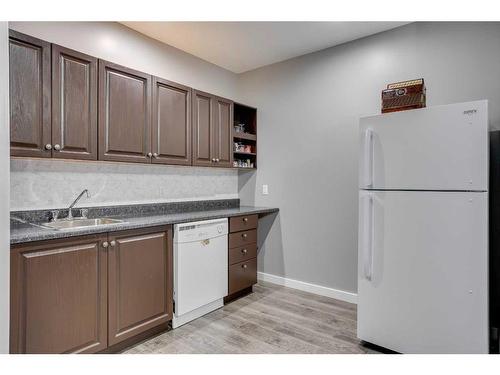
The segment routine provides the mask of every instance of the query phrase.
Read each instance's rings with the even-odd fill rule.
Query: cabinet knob
[[[246,216],[244,219],[243,217],[243,222],[248,222],[248,218]]]
[[[156,153],[154,153],[151,155],[155,158],[158,158],[158,153],[154,152]]]
[[[242,267],[244,269],[246,269],[248,267],[247,264],[243,264]]]
[[[242,252],[244,254],[248,253],[247,252],[247,249],[242,249],[241,253]]]
[[[147,157],[151,158],[153,155],[150,151],[147,155]]]
[[[247,238],[248,235],[245,233],[243,233],[242,236],[243,238]]]
[[[212,158],[212,162],[216,162],[216,159],[214,158]]]
[[[51,150],[52,149],[52,145],[50,144],[46,144],[45,147],[46,150]]]
[[[221,161],[217,158],[214,160],[217,162]]]
[[[115,240],[111,240],[113,241],[110,241],[110,246],[113,247],[116,245],[116,241]]]
[[[102,247],[107,248],[109,245],[110,244],[106,241],[102,243]]]
[[[60,151],[61,147],[59,144],[56,144],[52,147],[54,147],[54,150],[59,151]]]

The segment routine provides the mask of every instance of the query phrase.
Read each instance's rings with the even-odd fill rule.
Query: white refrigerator
[[[488,175],[489,169],[488,114],[488,101],[476,101],[366,117],[360,119],[358,275],[358,339],[401,353],[488,353]]]

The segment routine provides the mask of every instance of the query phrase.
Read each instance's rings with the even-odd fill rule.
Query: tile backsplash
[[[10,211],[67,207],[83,189],[89,189],[91,198],[81,198],[79,206],[94,206],[145,203],[238,198],[238,171],[227,169],[117,163],[105,162],[85,162],[73,161],[12,158],[11,163],[11,192]]]

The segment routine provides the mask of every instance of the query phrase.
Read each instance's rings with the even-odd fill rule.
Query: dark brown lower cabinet
[[[10,349],[11,353],[93,353],[107,348],[107,255],[102,243],[107,239],[105,235],[60,240],[48,241],[41,243],[13,248],[11,255],[11,300]]]
[[[257,283],[257,260],[258,259],[254,258],[247,261],[242,262],[234,264],[229,266],[229,284],[228,293],[232,294],[249,287]]]
[[[169,321],[172,317],[173,292],[172,283],[173,277],[172,266],[171,225],[145,229],[46,241],[25,245],[14,246],[11,251],[11,296],[10,353],[92,353],[102,351],[118,343]]]
[[[110,235],[108,288],[109,308],[108,333],[109,345],[113,345],[172,319],[173,304],[172,291],[172,251],[170,243],[171,237],[170,229],[153,228],[149,230],[139,230]]]
[[[249,216],[241,216],[230,218],[229,222],[230,224],[228,240],[228,296],[224,299],[227,302],[241,295],[251,291],[251,287],[257,283],[257,237],[258,215],[251,215]]]

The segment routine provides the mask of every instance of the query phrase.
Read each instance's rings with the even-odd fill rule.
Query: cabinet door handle
[[[215,162],[219,162],[220,161],[217,157],[215,160]]]
[[[147,157],[151,158],[153,155],[150,151],[147,155]]]
[[[244,254],[247,254],[248,250],[247,252],[247,249],[242,249],[242,251],[240,251]]]
[[[52,149],[52,145],[50,144],[46,144],[45,147],[45,149],[49,151],[50,150]]]
[[[216,159],[214,158],[212,158],[212,162],[216,162]]]
[[[243,219],[243,220],[245,223],[248,222],[248,218],[246,217],[244,218]]]
[[[110,243],[110,246],[113,247],[116,245],[116,241],[114,240],[113,239]]]
[[[102,243],[102,247],[104,248],[107,248],[109,245],[110,244],[106,241]]]
[[[242,236],[243,238],[247,238],[248,235],[245,233],[243,233]]]
[[[248,265],[247,267],[247,264],[243,264],[242,267],[243,269],[247,269]]]
[[[154,152],[156,153],[153,153],[152,155],[155,159],[158,158],[158,153]]]
[[[60,151],[61,147],[59,144],[56,144],[53,146],[55,151]]]

